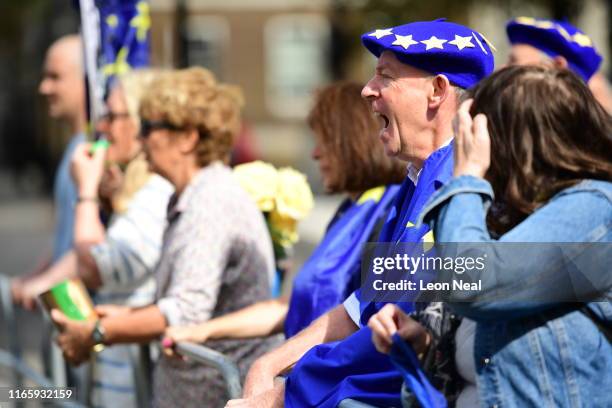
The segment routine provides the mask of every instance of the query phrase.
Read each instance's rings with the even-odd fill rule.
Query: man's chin
[[[399,149],[394,146],[388,146],[386,143],[384,146],[384,150],[386,155],[391,158],[396,158],[400,152]]]
[[[63,113],[59,108],[51,106],[49,106],[48,111],[48,116],[54,119],[61,119],[64,117]]]

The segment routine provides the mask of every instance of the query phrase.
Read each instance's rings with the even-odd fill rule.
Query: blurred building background
[[[510,0],[502,1],[468,0],[274,0],[151,0],[152,40],[152,63],[163,67],[206,66],[222,80],[241,85],[246,96],[245,121],[259,156],[276,164],[291,164],[308,173],[316,189],[320,190],[315,168],[309,156],[312,142],[304,122],[314,89],[335,79],[355,79],[366,82],[376,61],[360,47],[359,36],[362,32],[405,22],[443,17],[469,25],[484,34],[498,49],[496,57],[498,65],[505,61],[508,49],[503,26],[509,17],[524,15],[567,19],[581,28],[590,36],[604,57],[603,71],[609,72],[611,2],[607,0]],[[0,17],[0,167],[4,185],[10,184],[20,195],[46,194],[51,189],[53,173],[67,136],[61,127],[47,119],[44,106],[36,91],[46,47],[58,36],[78,31],[78,15],[71,0],[2,0]],[[8,188],[0,190],[0,200],[8,194]]]
[[[483,33],[497,48],[496,60],[499,65],[505,62],[508,50],[504,26],[509,18],[522,15],[570,20],[588,34],[604,57],[603,71],[610,74],[612,0],[461,0],[151,0],[152,65],[164,67],[204,66],[211,70],[222,80],[240,85],[246,95],[245,132],[251,136],[256,155],[277,165],[291,165],[306,173],[317,195],[315,211],[300,227],[302,240],[296,249],[296,267],[302,262],[319,239],[340,198],[323,196],[315,165],[309,157],[313,140],[303,120],[309,111],[313,89],[337,79],[354,79],[366,82],[372,73],[376,60],[361,47],[359,37],[363,32],[417,20],[429,20],[441,17],[468,25]],[[72,0],[0,0],[0,274],[16,275],[29,271],[50,245],[53,216],[50,194],[55,169],[69,135],[61,125],[48,119],[44,103],[36,93],[46,49],[56,38],[79,30],[78,14]],[[22,313],[25,344],[31,351],[36,349],[38,338],[29,334],[37,324],[36,317]],[[6,334],[0,333],[0,345],[4,343]]]

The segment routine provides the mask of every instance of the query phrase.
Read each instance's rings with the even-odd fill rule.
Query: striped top
[[[146,182],[128,201],[125,211],[114,215],[106,232],[106,241],[91,248],[91,252],[102,279],[103,285],[97,292],[94,298],[95,304],[121,304],[135,307],[150,304],[154,301],[155,287],[154,271],[160,257],[163,232],[166,225],[166,208],[173,189],[169,182],[157,175],[149,175]],[[136,408],[138,404],[134,382],[133,362],[138,354],[138,347],[133,345],[114,345],[97,354],[92,370],[91,407],[111,407]]]
[[[132,198],[125,213],[113,217],[110,222],[105,241],[91,248],[91,253],[95,261],[103,283],[95,298],[97,304],[113,303],[134,306],[143,306],[153,302],[155,291],[153,272],[160,256],[163,233],[166,223],[166,208],[173,189],[170,183],[158,175],[152,175],[146,183]]]

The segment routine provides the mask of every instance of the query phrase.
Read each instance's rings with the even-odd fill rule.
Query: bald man
[[[27,284],[28,280],[36,276],[58,261],[58,260],[73,247],[74,207],[78,197],[76,188],[70,173],[71,158],[77,145],[85,141],[86,117],[85,87],[83,63],[83,48],[80,35],[67,35],[56,40],[48,49],[44,63],[42,79],[39,86],[39,93],[46,99],[49,116],[66,124],[71,132],[72,136],[64,152],[55,176],[54,187],[54,202],[56,215],[52,255],[41,261],[37,268],[28,275],[12,279],[12,289],[13,301],[30,310],[36,306],[35,299],[40,289]],[[49,344],[42,344],[47,374],[51,374],[56,384],[69,384],[73,386],[82,384],[75,373],[70,373],[70,380],[65,379],[66,373],[62,372],[63,364],[61,354],[55,347],[48,349]],[[58,367],[59,371],[50,369],[51,365]],[[49,359],[56,361],[54,364]],[[50,338],[50,327],[48,333]]]
[[[56,209],[56,222],[52,263],[57,260],[72,247],[74,218],[73,213],[73,206],[77,199],[77,193],[70,174],[70,159],[76,145],[84,140],[84,133],[86,124],[85,101],[85,86],[83,68],[82,45],[80,37],[76,35],[69,35],[59,39],[51,45],[47,53],[45,61],[42,80],[39,87],[39,93],[45,97],[47,101],[49,117],[65,122],[73,135],[64,153],[56,174],[54,189],[54,198]]]
[[[85,140],[84,134],[86,125],[85,96],[85,87],[82,57],[82,43],[79,35],[69,35],[60,38],[51,45],[47,52],[44,65],[42,79],[39,86],[39,92],[47,101],[49,116],[68,125],[72,136],[65,150],[61,161],[56,173],[54,185],[54,200],[56,217],[55,224],[53,248],[52,254],[40,262],[39,266],[29,275],[14,279],[12,285],[13,300],[27,309],[35,308],[35,293],[25,293],[27,280],[43,271],[62,257],[73,246],[74,204],[77,199],[77,191],[70,174],[70,160],[76,146]]]

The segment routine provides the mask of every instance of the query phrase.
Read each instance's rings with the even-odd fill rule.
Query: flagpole
[[[104,90],[102,84],[99,80],[99,73],[97,68],[97,64],[100,47],[100,25],[98,9],[95,5],[94,0],[79,0],[81,25],[81,33],[83,41],[84,63],[86,78],[87,127],[86,132],[88,140],[92,141],[95,140],[95,124],[102,114],[104,110],[103,99]]]

